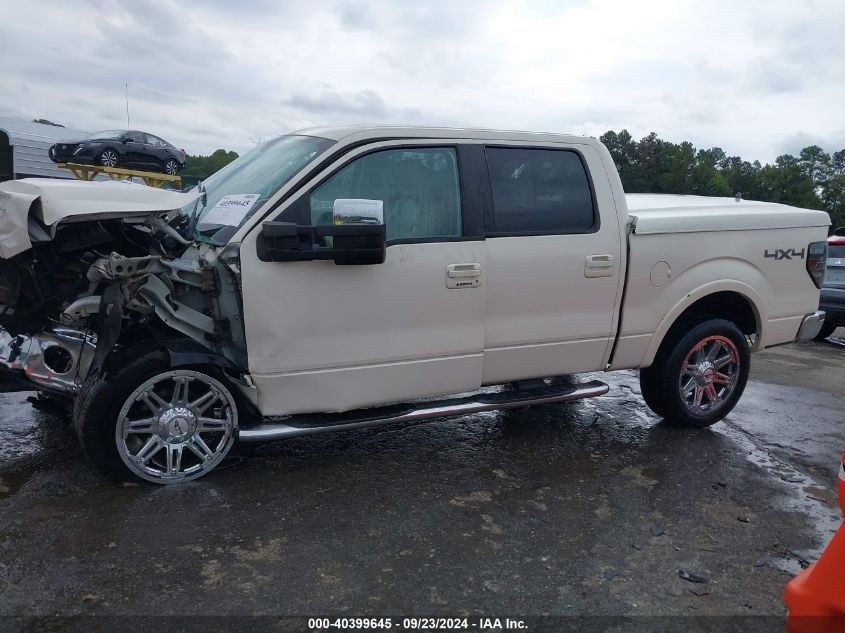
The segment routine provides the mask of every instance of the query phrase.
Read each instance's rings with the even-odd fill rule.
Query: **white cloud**
[[[811,138],[832,150],[843,137],[845,41],[838,32],[845,20],[845,3],[825,1],[626,0],[502,2],[435,0],[421,4],[380,0],[311,3],[258,0],[237,3],[164,0],[131,3],[97,0],[82,4],[53,0],[7,5],[0,28],[0,113],[29,118],[43,117],[86,130],[125,125],[124,82],[129,83],[132,126],[157,133],[195,154],[223,147],[244,150],[253,141],[307,125],[364,122],[441,124],[589,133],[626,128],[638,137],[654,130],[667,139],[720,147],[750,159],[770,160],[801,138]]]

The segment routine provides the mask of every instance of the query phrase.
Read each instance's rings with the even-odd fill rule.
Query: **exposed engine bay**
[[[245,365],[245,345],[241,317],[237,252],[227,258],[220,249],[192,241],[191,219],[175,208],[185,194],[172,193],[172,202],[159,191],[150,206],[173,205],[160,210],[83,214],[71,215],[49,224],[54,218],[44,207],[49,201],[36,196],[21,197],[0,187],[0,218],[9,218],[17,211],[17,220],[25,222],[28,249],[20,246],[20,230],[12,257],[7,247],[0,261],[0,366],[4,368],[1,391],[38,390],[52,395],[74,396],[90,373],[99,370],[115,347],[147,338],[186,357],[202,353],[237,376]],[[21,205],[28,205],[25,218],[21,216]]]

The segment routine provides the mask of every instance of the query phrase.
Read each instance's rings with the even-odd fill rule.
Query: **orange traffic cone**
[[[817,562],[805,570],[788,584],[785,591],[785,601],[788,608],[788,633],[837,633],[845,631],[845,524],[839,529]],[[845,455],[844,453],[838,483],[839,502],[845,515]]]

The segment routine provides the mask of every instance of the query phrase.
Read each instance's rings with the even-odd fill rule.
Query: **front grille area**
[[[78,144],[65,144],[59,143],[54,146],[54,155],[59,158],[64,157],[71,157]]]

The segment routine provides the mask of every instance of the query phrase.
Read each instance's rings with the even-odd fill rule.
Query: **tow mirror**
[[[332,215],[333,225],[365,224],[370,225],[379,224],[383,225],[383,200],[361,199],[336,199],[333,204]]]
[[[332,216],[333,224],[305,226],[289,222],[265,221],[257,241],[257,255],[263,261],[283,262],[288,261],[332,260],[339,265],[366,265],[384,263],[386,255],[386,235],[381,201],[365,200],[335,200]],[[331,246],[320,246],[327,243]]]

